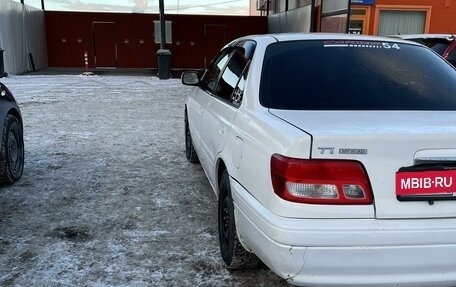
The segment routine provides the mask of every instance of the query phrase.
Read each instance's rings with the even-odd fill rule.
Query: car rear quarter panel
[[[239,112],[231,129],[229,138],[223,153],[223,158],[229,158],[229,172],[231,176],[243,186],[258,200],[264,205],[268,205],[273,202],[277,201],[279,198],[274,192],[272,188],[270,169],[270,163],[271,155],[275,153],[290,154],[301,157],[309,157],[311,140],[310,136],[301,131],[289,124],[273,116],[265,109],[262,111],[254,111],[242,109]]]
[[[244,110],[240,111],[231,130],[231,135],[227,143],[224,157],[229,159],[231,154],[235,153],[234,148],[239,148],[239,144],[236,145],[236,136],[243,139],[242,155],[238,167],[230,160],[230,175],[238,182],[264,206],[276,215],[294,218],[374,218],[374,207],[370,205],[360,205],[344,206],[334,205],[329,208],[325,205],[294,203],[282,199],[276,195],[273,189],[271,178],[270,160],[273,154],[278,153],[289,157],[302,158],[310,158],[312,139],[310,135],[290,124],[272,115],[265,109],[261,111],[254,111]]]

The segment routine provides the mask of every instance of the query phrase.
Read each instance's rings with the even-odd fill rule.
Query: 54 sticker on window
[[[326,40],[328,41],[324,41],[324,47],[327,48],[341,47],[354,48],[363,48],[384,49],[394,49],[399,50],[401,49],[399,45],[400,44],[394,43],[385,42],[373,41],[369,41],[349,40]]]

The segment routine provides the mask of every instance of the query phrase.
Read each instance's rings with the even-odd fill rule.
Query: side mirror
[[[181,80],[184,85],[196,86],[199,85],[200,81],[200,80],[197,73],[195,72],[183,72],[182,77],[181,75]]]

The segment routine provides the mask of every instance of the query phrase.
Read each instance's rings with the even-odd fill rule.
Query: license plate
[[[401,197],[414,196],[456,196],[456,170],[434,170],[432,171],[423,171],[413,172],[415,171],[399,172],[396,173],[396,195]]]

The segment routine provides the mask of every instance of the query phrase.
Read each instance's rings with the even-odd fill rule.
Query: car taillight
[[[290,158],[275,153],[271,158],[271,174],[273,187],[276,194],[282,198],[289,201],[301,203],[322,204],[353,205],[365,205],[372,204],[372,193],[367,175],[362,164],[356,161],[347,160],[301,159]]]

